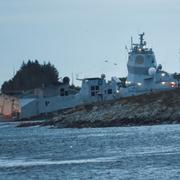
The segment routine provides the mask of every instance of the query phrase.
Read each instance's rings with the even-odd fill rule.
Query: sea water
[[[108,128],[104,128],[64,129],[56,129],[48,127],[40,127],[16,128],[16,123],[0,123],[0,180],[12,180],[16,179],[20,180],[35,179],[41,179],[84,180],[98,180],[109,179],[113,180],[120,179],[136,179],[140,180],[161,179],[180,179],[180,125],[168,125],[152,126],[130,127]]]

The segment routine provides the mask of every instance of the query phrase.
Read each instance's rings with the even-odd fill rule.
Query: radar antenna
[[[133,48],[133,37],[131,35],[131,51]]]
[[[142,49],[144,45],[145,47],[146,43],[146,41],[145,43],[143,36],[145,35],[144,31],[142,34],[139,34],[140,38],[140,46]]]

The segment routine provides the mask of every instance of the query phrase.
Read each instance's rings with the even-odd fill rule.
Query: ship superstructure
[[[106,81],[105,74],[103,74],[99,77],[86,78],[82,79],[82,85],[80,91],[72,89],[69,84],[64,83],[57,87],[51,87],[36,89],[32,91],[35,93],[28,95],[23,95],[22,97],[14,99],[14,97],[0,96],[0,115],[2,114],[7,117],[11,117],[16,113],[20,119],[33,117],[38,116],[42,116],[65,109],[73,108],[77,106],[85,105],[100,102],[102,103],[109,100],[118,99],[129,96],[137,95],[156,91],[169,90],[173,88],[177,87],[177,82],[172,75],[164,71],[161,64],[157,65],[155,55],[152,49],[146,47],[146,43],[144,40],[144,33],[140,34],[139,33],[140,41],[138,44],[134,44],[131,40],[131,48],[128,54],[128,61],[127,65],[128,73],[127,78],[125,86],[120,79],[116,77],[112,77],[110,81]]]
[[[146,43],[144,40],[144,33],[140,34],[139,33],[140,40],[139,44],[134,44],[131,40],[131,49],[129,53],[128,54],[128,61],[127,65],[128,73],[126,84],[126,85],[129,91],[130,92],[134,94],[138,93],[142,93],[148,91],[159,90],[172,88],[176,86],[176,80],[172,77],[174,76],[162,70],[162,66],[161,64],[157,65],[155,55],[152,49],[150,48],[146,48]]]

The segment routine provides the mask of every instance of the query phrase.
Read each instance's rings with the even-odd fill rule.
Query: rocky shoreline
[[[91,128],[100,127],[130,126],[152,125],[159,124],[173,124],[180,123],[180,89],[178,88],[173,90],[153,93],[136,96],[129,97],[103,103],[98,103],[76,107],[76,108],[63,111],[60,113],[55,114],[52,118],[45,120],[40,121],[20,122],[17,127],[22,127],[35,126],[39,125],[41,126],[45,126],[49,125],[56,128],[78,128],[93,127]]]

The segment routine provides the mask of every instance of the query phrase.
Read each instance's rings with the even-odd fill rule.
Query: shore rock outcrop
[[[79,110],[70,113],[63,116],[59,115],[54,118],[56,127],[100,127],[119,126],[142,125],[148,125],[166,123],[180,123],[180,89],[174,89],[176,90],[160,92],[125,98],[119,100],[103,103],[88,105],[92,108],[87,108],[85,106]]]

